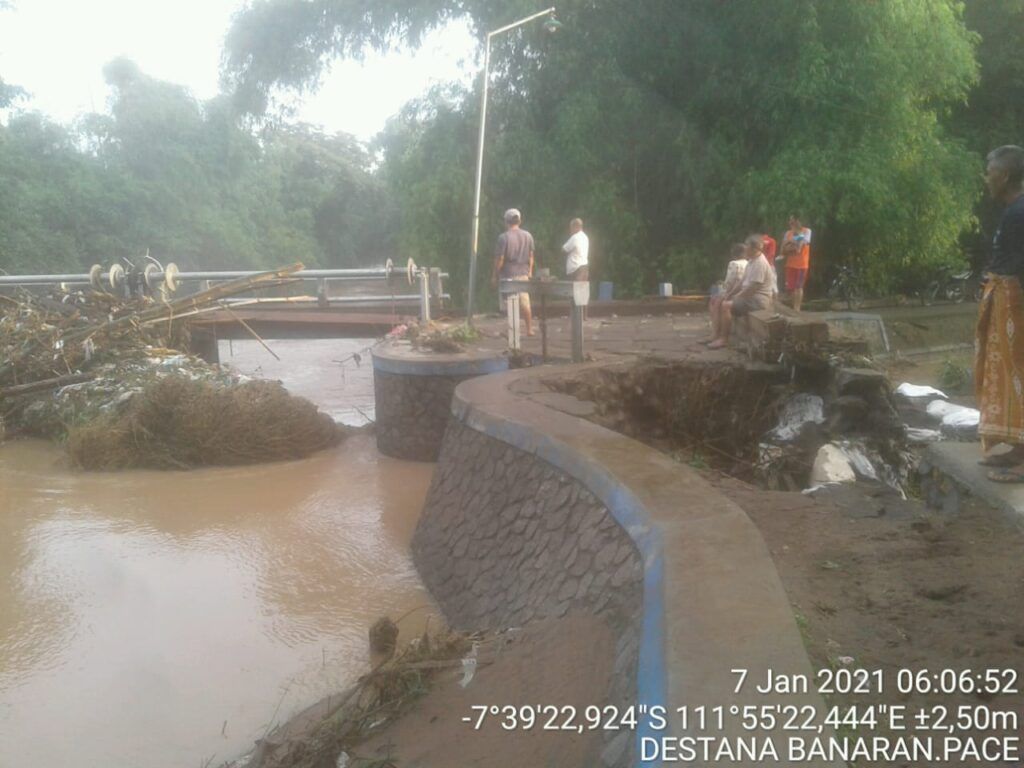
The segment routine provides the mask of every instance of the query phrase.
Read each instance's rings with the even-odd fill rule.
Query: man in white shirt
[[[773,296],[773,285],[774,272],[763,252],[763,241],[759,235],[750,235],[745,242],[747,265],[739,284],[732,289],[721,304],[719,322],[719,337],[707,346],[714,349],[725,347],[728,342],[733,318],[755,311],[770,308]]]
[[[571,236],[563,246],[563,251],[566,255],[566,273],[567,279],[575,281],[589,281],[588,259],[589,251],[589,238],[583,231],[583,221],[579,218],[574,218],[570,223]]]

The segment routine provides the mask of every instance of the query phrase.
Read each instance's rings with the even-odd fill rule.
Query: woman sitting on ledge
[[[727,346],[731,330],[733,318],[742,316],[758,310],[768,309],[771,305],[774,289],[775,274],[763,252],[763,241],[760,235],[749,235],[744,242],[745,254],[748,264],[739,283],[726,292],[720,305],[712,308],[712,326],[718,330],[716,336],[707,346],[712,349],[718,349]],[[718,314],[717,323],[713,315],[716,309]]]
[[[719,337],[719,331],[720,307],[726,296],[739,285],[747,265],[746,248],[742,243],[736,243],[731,246],[728,266],[724,283],[720,281],[713,286],[709,302],[709,312],[711,320],[711,337],[702,342],[705,346]]]

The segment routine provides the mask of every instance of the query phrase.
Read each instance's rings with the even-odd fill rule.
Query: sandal
[[[1020,483],[1024,483],[1024,467],[1019,467],[1014,469],[1006,469],[988,472],[986,477],[992,482],[1008,484]]]

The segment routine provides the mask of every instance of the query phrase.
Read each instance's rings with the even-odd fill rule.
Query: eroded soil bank
[[[907,497],[885,483],[861,480],[806,493],[769,490],[757,470],[757,446],[780,413],[779,402],[794,389],[789,381],[773,379],[763,368],[646,361],[632,368],[591,372],[575,380],[551,380],[548,386],[594,403],[591,419],[654,446],[694,468],[748,513],[762,533],[777,566],[814,667],[819,670],[882,670],[885,686],[868,694],[833,694],[825,697],[828,704],[905,706],[910,713],[942,706],[954,714],[960,706],[1011,712],[1024,723],[1024,701],[1019,694],[990,695],[966,690],[943,691],[936,682],[940,675],[998,670],[1024,687],[1024,615],[1019,606],[1024,581],[1024,533],[1019,522],[969,498],[953,516],[926,508],[912,482],[903,484]],[[896,685],[899,673],[928,675],[931,689],[902,694]],[[1010,727],[982,731],[969,727],[957,730],[960,736],[1020,735]],[[832,427],[827,391],[823,425],[810,425],[809,435]],[[856,429],[868,434],[876,414],[868,412]],[[897,434],[886,435],[900,448]]]

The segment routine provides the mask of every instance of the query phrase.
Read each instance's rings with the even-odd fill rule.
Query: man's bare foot
[[[710,349],[721,349],[727,347],[727,342],[721,340],[717,340],[708,344],[707,347]]]

